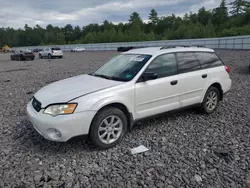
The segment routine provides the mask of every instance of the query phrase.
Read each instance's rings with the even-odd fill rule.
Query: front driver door
[[[177,64],[175,56],[172,52],[168,54],[164,54],[157,57],[153,60],[147,68],[145,72],[153,72],[158,74],[158,78],[154,80],[142,81],[138,81],[135,85],[135,118],[138,119],[162,113],[171,110],[176,109],[180,107],[179,96],[179,90],[177,68]]]

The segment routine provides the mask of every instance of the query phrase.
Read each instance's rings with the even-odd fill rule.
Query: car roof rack
[[[206,46],[202,45],[190,45],[192,46],[186,45],[171,45],[169,46],[164,46],[160,48],[160,50],[165,49],[176,48],[181,47],[185,48],[192,47],[204,48]]]

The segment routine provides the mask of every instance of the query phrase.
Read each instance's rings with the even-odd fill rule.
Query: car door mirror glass
[[[151,72],[146,72],[144,73],[143,73],[142,77],[142,81],[154,80],[158,78],[158,77],[157,73]]]

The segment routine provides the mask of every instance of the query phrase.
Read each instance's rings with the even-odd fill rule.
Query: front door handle
[[[203,78],[207,78],[207,74],[203,74],[202,77]]]
[[[172,81],[170,83],[171,85],[175,85],[179,82],[176,80]]]

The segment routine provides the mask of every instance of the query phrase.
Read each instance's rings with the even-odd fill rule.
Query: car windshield
[[[132,80],[137,74],[141,69],[148,61],[151,57],[151,55],[133,54],[123,54],[116,56],[110,60],[97,70],[93,73],[89,75],[100,77],[107,79],[119,81],[123,81],[124,82]]]
[[[31,50],[27,49],[22,49],[19,51],[27,53],[25,52],[31,52]]]

